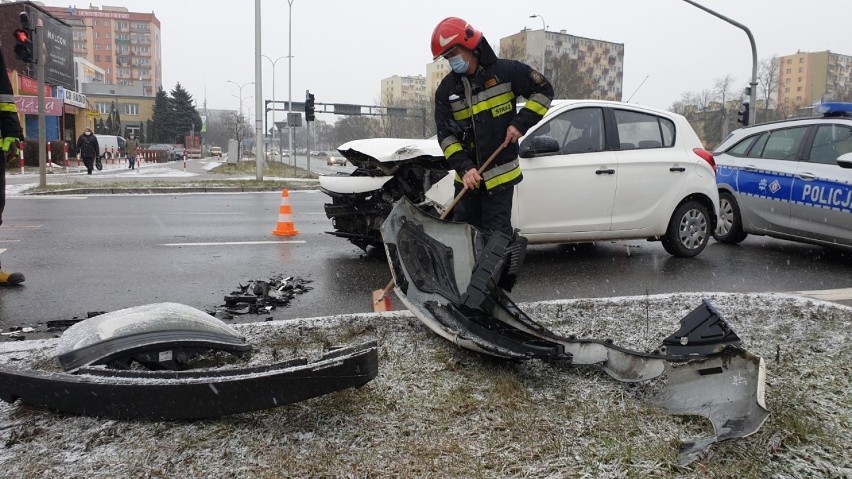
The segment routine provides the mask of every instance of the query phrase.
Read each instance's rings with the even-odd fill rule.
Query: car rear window
[[[742,157],[745,156],[751,146],[758,137],[758,135],[754,135],[741,141],[726,151],[727,154],[734,156]]]
[[[614,112],[617,125],[621,149],[631,149],[635,148],[642,149],[666,147],[670,147],[674,145],[675,131],[674,123],[668,119],[645,113],[615,109]]]
[[[825,164],[835,164],[838,157],[846,153],[852,152],[852,128],[841,125],[832,124],[819,126],[812,145],[809,158],[811,162]]]

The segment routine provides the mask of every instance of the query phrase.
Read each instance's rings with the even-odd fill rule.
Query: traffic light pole
[[[306,145],[306,161],[307,169],[309,177],[311,172],[311,162],[310,147],[311,143],[310,130],[310,125],[311,121],[307,117],[307,111],[306,113],[306,134],[307,138]],[[310,94],[309,90],[306,90],[306,105],[309,100]]]
[[[691,0],[682,0],[684,1],[741,29],[746,33],[751,45],[752,55],[753,59],[752,64],[752,73],[750,85],[751,87],[749,103],[751,107],[749,118],[749,124],[754,124],[756,119],[756,111],[757,79],[757,57],[756,44],[753,36],[750,30],[744,25]]]
[[[43,33],[44,29],[42,17],[39,15],[36,21],[36,36],[38,99],[38,131],[39,173],[39,188],[45,188],[47,184],[46,179],[46,169],[47,147],[46,131],[45,104],[45,63],[46,57],[43,38]]]

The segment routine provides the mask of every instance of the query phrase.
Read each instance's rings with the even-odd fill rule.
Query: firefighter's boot
[[[5,286],[13,286],[21,283],[25,281],[24,274],[17,272],[8,273],[4,271],[0,270],[0,287]]]

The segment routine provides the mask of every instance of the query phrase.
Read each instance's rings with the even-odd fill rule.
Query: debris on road
[[[232,315],[253,314],[265,314],[279,307],[287,306],[296,294],[302,294],[313,289],[306,285],[312,281],[297,277],[285,277],[281,275],[276,275],[267,280],[253,280],[244,285],[240,284],[237,290],[224,297],[225,304],[208,313],[220,319],[231,319]]]

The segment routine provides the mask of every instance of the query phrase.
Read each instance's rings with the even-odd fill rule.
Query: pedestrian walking
[[[83,162],[87,169],[88,174],[91,175],[94,167],[94,164],[100,153],[100,149],[97,138],[93,133],[91,129],[87,127],[84,129],[84,133],[78,138],[77,145],[78,156],[82,158]]]
[[[132,133],[126,143],[125,147],[130,169],[135,169],[135,163],[136,159],[137,151],[139,147],[139,142]]]

